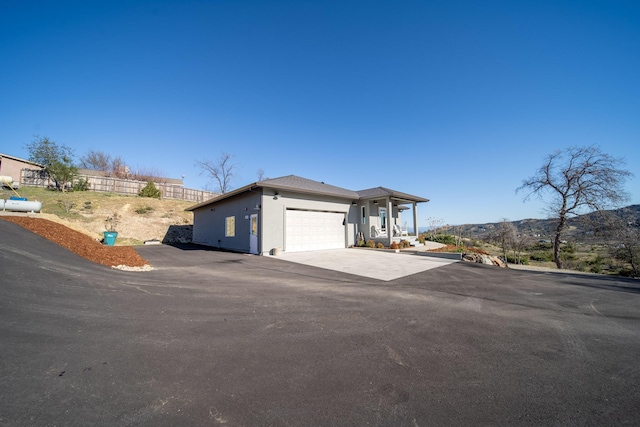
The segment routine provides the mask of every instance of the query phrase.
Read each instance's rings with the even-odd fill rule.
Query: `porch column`
[[[414,231],[416,238],[419,234],[418,225],[417,202],[413,202],[412,207],[413,205],[413,215]]]
[[[387,214],[386,222],[387,222],[386,226],[387,230],[386,229],[387,235],[387,246],[391,245],[393,241],[393,227],[392,223],[393,219],[393,202],[390,197],[386,198]]]

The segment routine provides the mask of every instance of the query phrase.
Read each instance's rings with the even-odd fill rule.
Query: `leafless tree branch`
[[[566,221],[568,217],[592,211],[597,211],[616,206],[628,199],[628,195],[624,190],[624,182],[633,175],[628,171],[619,167],[625,163],[623,159],[615,158],[603,152],[596,146],[571,147],[563,151],[559,150],[548,156],[544,163],[532,177],[525,179],[516,192],[525,191],[524,202],[534,196],[548,201],[549,209],[558,220],[555,232],[554,245],[554,260],[558,268],[562,267],[560,252],[561,235],[566,225]]]
[[[222,152],[220,156],[215,160],[197,160],[195,163],[197,167],[201,170],[200,174],[205,174],[209,176],[210,180],[216,182],[219,192],[222,194],[226,193],[232,189],[231,183],[236,176],[236,166],[233,162],[234,155],[224,152]]]

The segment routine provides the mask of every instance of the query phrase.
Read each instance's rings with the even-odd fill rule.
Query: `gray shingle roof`
[[[304,178],[294,175],[289,175],[282,177],[269,179],[256,183],[256,186],[280,189],[285,189],[297,191],[301,191],[307,193],[313,193],[355,199],[359,198],[358,193],[354,191],[316,181]]]
[[[248,185],[217,197],[200,203],[185,210],[192,211],[199,208],[250,190],[253,188],[258,187],[286,190],[308,194],[313,194],[345,198],[353,200],[392,197],[408,201],[423,202],[430,201],[427,199],[400,192],[383,187],[379,187],[358,191],[354,191],[301,177],[294,175],[290,175],[277,178],[268,179]]]

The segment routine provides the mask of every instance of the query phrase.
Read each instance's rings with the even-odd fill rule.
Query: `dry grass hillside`
[[[195,204],[195,202],[172,200],[164,200],[86,191],[62,193],[39,188],[24,188],[17,190],[22,197],[42,202],[43,207],[40,217],[56,222],[83,233],[96,240],[101,240],[106,229],[106,219],[114,213],[118,214],[120,221],[116,228],[118,232],[117,245],[129,245],[142,244],[146,241],[155,239],[166,242],[190,242],[193,222],[192,212],[185,212],[184,209]],[[9,190],[0,190],[0,198],[9,198],[13,193]]]

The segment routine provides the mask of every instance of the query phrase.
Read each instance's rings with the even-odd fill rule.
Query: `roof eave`
[[[278,185],[273,185],[257,183],[259,187],[268,188],[279,190],[284,190],[304,194],[322,195],[325,196],[334,197],[351,200],[359,200],[359,196],[355,192],[351,195],[343,195],[335,193],[330,192],[326,192],[314,190],[304,189],[293,187]]]
[[[359,196],[355,193],[352,195],[342,195],[334,193],[302,189],[294,187],[279,185],[275,185],[264,182],[255,182],[253,183],[211,199],[192,206],[185,209],[185,211],[192,211],[226,199],[233,196],[244,192],[249,191],[253,188],[267,188],[276,190],[289,191],[304,194],[321,195],[323,196],[340,198],[350,200],[360,200]]]
[[[24,159],[9,155],[0,153],[0,158],[7,158],[12,160],[17,161],[44,168],[44,165],[25,159]]]
[[[250,190],[255,187],[259,187],[258,183],[253,183],[220,195],[211,199],[209,199],[193,206],[186,208],[185,211],[193,211],[225,199],[232,197],[236,195]]]
[[[419,203],[425,203],[430,201],[430,199],[424,198],[418,196],[414,196],[407,194],[400,194],[393,192],[389,194],[381,194],[370,196],[362,196],[358,198],[361,200],[373,200],[387,198],[396,199],[400,201],[403,201]]]

